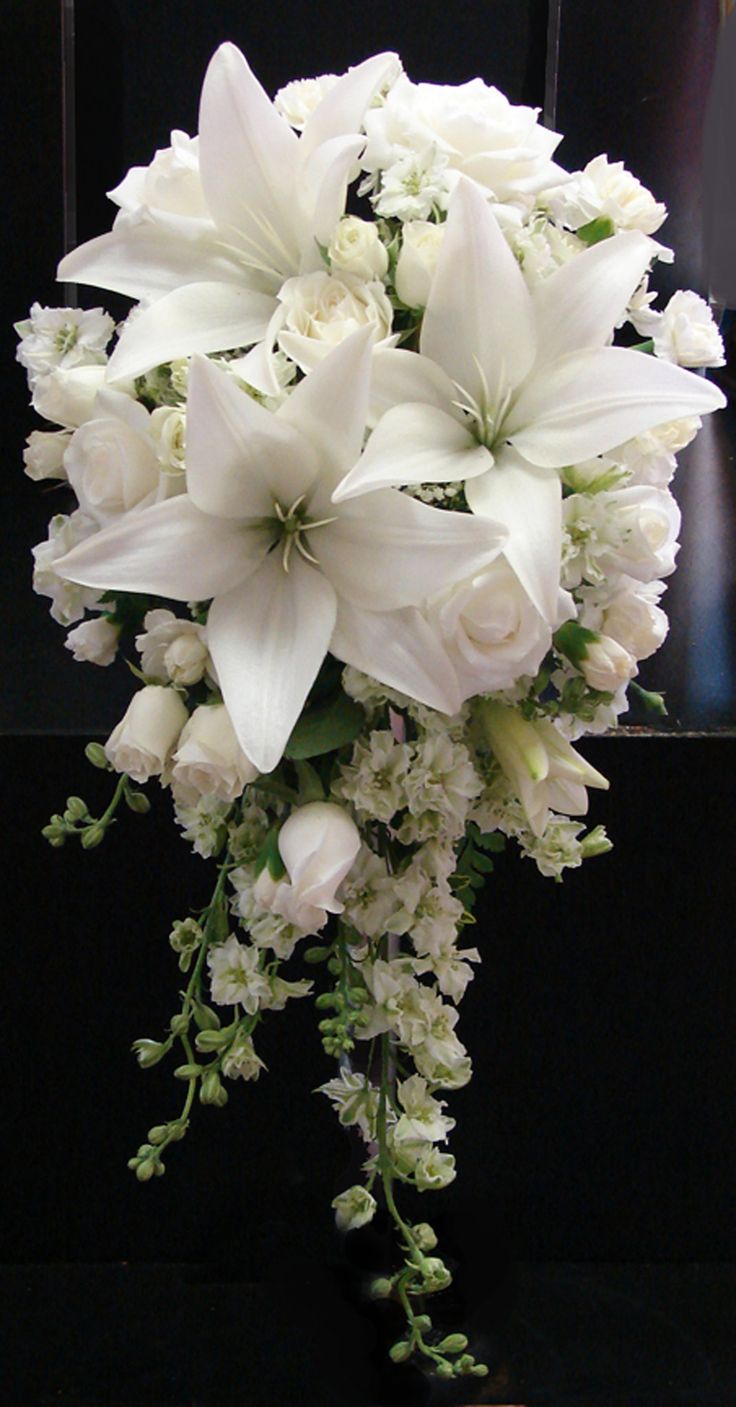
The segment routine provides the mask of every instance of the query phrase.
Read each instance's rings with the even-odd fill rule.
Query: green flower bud
[[[480,1378],[488,1376],[489,1372],[488,1364],[480,1363],[476,1363],[470,1370],[471,1375]]]
[[[400,1340],[393,1344],[389,1351],[389,1356],[392,1361],[397,1364],[406,1361],[410,1356],[412,1351],[410,1343],[405,1340]]]
[[[435,1249],[438,1243],[438,1239],[436,1234],[431,1226],[427,1222],[415,1224],[412,1228],[412,1233],[415,1241],[419,1249],[426,1252]]]
[[[414,1322],[414,1326],[419,1332],[424,1333],[430,1330],[432,1326],[432,1322],[430,1316],[426,1314],[420,1314],[415,1317]]]
[[[147,796],[141,791],[125,790],[125,801],[130,810],[137,814],[143,815],[149,813],[151,808],[151,804]]]
[[[136,1178],[141,1182],[147,1182],[155,1175],[156,1169],[156,1165],[150,1160],[144,1160],[139,1163],[135,1170]]]
[[[199,1099],[202,1104],[209,1104],[216,1103],[222,1087],[217,1069],[208,1069],[203,1076],[200,1087],[199,1094]]]
[[[424,1263],[423,1269],[424,1291],[428,1293],[435,1293],[449,1286],[452,1280],[451,1274],[440,1258],[430,1257]]]
[[[169,1136],[171,1141],[179,1141],[184,1138],[188,1127],[188,1121],[181,1122],[176,1120],[169,1125]]]
[[[435,1371],[437,1376],[444,1379],[450,1378],[454,1376],[453,1366],[445,1360],[443,1360],[436,1365]]]
[[[189,1080],[198,1078],[203,1072],[203,1067],[194,1063],[185,1063],[176,1068],[174,1072],[175,1078],[183,1080]]]
[[[233,1036],[232,1027],[224,1030],[208,1030],[200,1031],[195,1038],[195,1045],[197,1050],[204,1053],[221,1050],[228,1046],[232,1042]]]
[[[147,1039],[139,1039],[134,1042],[131,1048],[136,1055],[138,1063],[141,1068],[149,1068],[158,1063],[166,1052],[166,1047],[163,1043]]]
[[[69,796],[66,805],[67,807],[64,819],[74,822],[85,819],[88,815],[88,809],[84,800],[76,796]]]
[[[470,1373],[475,1365],[475,1360],[473,1356],[468,1354],[462,1354],[456,1364],[456,1370],[461,1374],[465,1375]]]
[[[104,840],[105,834],[105,827],[99,824],[89,826],[86,830],[81,832],[81,845],[86,850],[95,848]]]
[[[168,1124],[151,1127],[148,1132],[148,1139],[152,1145],[159,1145],[166,1140],[168,1133]]]
[[[219,1030],[221,1024],[220,1019],[216,1012],[211,1008],[197,1001],[194,1005],[194,1016],[195,1022],[201,1031]]]
[[[315,1007],[320,1010],[325,1010],[334,1009],[336,1005],[336,994],[332,992],[326,992],[319,995],[315,1001]]]
[[[437,1346],[440,1351],[454,1354],[461,1353],[467,1348],[468,1342],[467,1336],[461,1333],[451,1333],[444,1338]]]
[[[340,974],[341,968],[340,959],[334,956],[329,959],[327,964],[328,970],[331,974],[336,976]]]
[[[385,1277],[376,1278],[371,1284],[370,1289],[370,1296],[375,1299],[386,1299],[390,1297],[393,1291],[393,1282],[389,1279]]]
[[[180,1013],[173,1017],[170,1023],[170,1031],[173,1036],[179,1037],[187,1033],[190,1025],[190,1019],[188,1015],[184,1013]]]
[[[104,770],[111,770],[105,752],[104,746],[96,742],[89,742],[85,748],[85,755],[87,759],[94,767]]]
[[[319,946],[313,946],[306,950],[304,954],[304,961],[309,964],[317,964],[326,960],[330,956],[330,948]]]
[[[65,833],[59,830],[57,826],[50,824],[42,828],[41,834],[53,848],[61,848],[65,843]]]

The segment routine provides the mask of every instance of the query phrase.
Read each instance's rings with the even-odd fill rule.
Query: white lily
[[[651,241],[634,230],[603,241],[560,268],[531,292],[484,196],[474,184],[463,177],[451,198],[444,240],[421,328],[420,355],[394,349],[375,353],[373,400],[380,417],[363,457],[335,492],[334,502],[389,485],[463,481],[471,511],[503,522],[510,534],[504,554],[542,617],[553,624],[558,601],[561,541],[561,489],[558,469],[602,453],[644,430],[677,417],[711,411],[725,404],[723,395],[712,383],[635,351],[606,346],[651,258]]]
[[[489,700],[481,700],[478,706],[478,717],[501,769],[514,788],[534,834],[539,837],[543,835],[552,811],[558,811],[568,815],[585,815],[588,809],[587,787],[608,789],[608,780],[587,762],[548,719],[527,720],[514,708]]]
[[[145,206],[132,213],[128,202],[143,182],[127,178],[113,195],[125,206],[111,231],[79,247],[60,262],[58,276],[65,280],[90,284],[151,302],[123,331],[108,368],[109,380],[133,377],[161,363],[194,353],[208,353],[261,343],[277,306],[276,295],[287,278],[323,267],[319,245],[328,245],[344,209],[347,185],[366,139],[358,134],[366,107],[398,61],[393,54],[379,54],[346,73],[322,99],[298,136],[276,109],[235,45],[223,43],[211,59],[202,87],[198,155],[200,185],[190,199],[191,214]],[[250,379],[273,392],[267,359],[251,358]],[[187,155],[190,164],[197,159],[190,145]]]
[[[209,648],[227,708],[244,752],[263,773],[276,766],[328,649],[343,661],[437,709],[452,714],[460,705],[455,672],[439,640],[417,609],[436,588],[489,564],[503,545],[504,533],[496,524],[428,507],[397,491],[376,492],[337,507],[329,502],[334,487],[360,456],[365,422],[372,355],[370,330],[363,328],[337,347],[295,390],[275,414],[264,409],[207,359],[193,358],[189,383],[186,494],[131,515],[55,565],[65,578],[106,589],[148,592],[179,600],[213,600],[207,626]]]

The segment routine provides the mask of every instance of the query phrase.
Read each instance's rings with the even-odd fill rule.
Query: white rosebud
[[[328,255],[333,269],[341,273],[348,273],[364,280],[383,279],[388,269],[388,253],[380,238],[375,224],[354,216],[345,216],[339,222],[328,250]]]
[[[692,290],[679,290],[672,296],[652,332],[655,354],[661,358],[687,368],[724,366],[725,362],[723,343],[710,308],[704,299]]]
[[[444,238],[445,226],[429,221],[409,221],[404,224],[402,230],[402,243],[396,267],[395,284],[398,295],[409,308],[424,308],[427,303],[431,286]]]
[[[157,408],[151,413],[150,432],[157,450],[159,460],[163,473],[182,476],[185,472],[186,452],[186,416],[184,411],[177,407],[163,406]]]
[[[213,669],[209,654],[205,627],[193,621],[180,618],[164,607],[147,612],[144,618],[144,631],[136,637],[136,648],[140,651],[142,669],[145,674],[157,678],[167,677],[175,684],[186,687],[198,682],[207,674],[213,678]]]
[[[141,423],[135,426],[122,419],[112,416],[89,420],[75,431],[65,454],[64,462],[69,481],[76,493],[82,508],[102,525],[155,495],[159,484],[159,467],[157,458],[147,433],[148,416],[142,406],[134,409],[141,412]]]
[[[35,430],[29,434],[23,454],[25,472],[29,478],[35,481],[50,479],[63,480],[67,478],[63,462],[65,452],[71,438],[67,431],[47,432]]]
[[[339,1230],[344,1231],[355,1229],[367,1224],[373,1219],[377,1206],[376,1200],[367,1189],[359,1185],[355,1185],[337,1196],[331,1204],[336,1214],[336,1224]]]
[[[166,773],[172,752],[188,717],[186,707],[175,690],[163,686],[147,685],[135,694],[124,716],[114,729],[105,745],[105,755],[115,770],[130,776],[137,782],[142,783],[154,776]]]
[[[148,167],[132,167],[117,187],[108,195],[124,212],[137,213],[142,207],[156,216],[171,216],[190,221],[209,221],[209,214],[204,197],[199,171],[199,139],[189,137],[184,131],[174,130],[171,134],[171,147],[158,149]],[[125,215],[118,215],[116,225],[125,221]]]
[[[278,295],[281,306],[281,324],[277,339],[280,349],[307,373],[334,347],[353,334],[359,327],[372,327],[376,344],[384,343],[390,334],[393,315],[392,307],[382,284],[377,281],[365,282],[351,274],[330,274],[322,271],[288,279],[283,285]]]
[[[281,899],[281,913],[300,927],[317,929],[323,926],[329,913],[342,913],[344,906],[336,896],[337,891],[353,865],[361,846],[360,832],[347,811],[334,803],[311,802],[293,811],[281,828],[278,838],[278,848],[289,878],[289,914],[286,913]]]
[[[543,835],[552,811],[568,815],[586,814],[588,807],[586,786],[608,789],[608,780],[582,758],[549,720],[528,721],[515,709],[496,702],[482,701],[478,707],[478,715],[496,759],[514,789],[535,835]]]
[[[246,785],[258,775],[257,770],[244,753],[237,739],[227,709],[221,705],[203,705],[195,709],[182,731],[173,761],[172,780],[177,784],[192,788],[199,796],[214,796],[223,801],[231,802],[241,795]]]
[[[164,666],[170,680],[177,685],[187,687],[201,680],[206,670],[209,655],[206,640],[193,633],[179,634],[167,647],[164,654]]]
[[[32,400],[33,407],[39,415],[51,422],[69,428],[76,428],[94,416],[96,396],[105,384],[105,366],[91,365],[68,370],[57,369],[39,378],[35,384]]]
[[[69,632],[65,641],[65,647],[73,652],[74,659],[78,662],[89,662],[101,666],[107,666],[114,661],[118,648],[120,628],[102,616],[84,622]]]
[[[647,659],[660,647],[667,635],[669,624],[665,612],[641,591],[626,590],[617,594],[603,616],[603,629],[637,660]]]
[[[637,673],[636,658],[616,640],[604,634],[587,644],[585,656],[580,660],[580,668],[589,687],[595,690],[606,693],[615,693],[622,685],[626,685]]]

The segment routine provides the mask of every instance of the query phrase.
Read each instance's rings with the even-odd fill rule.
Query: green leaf
[[[579,667],[582,661],[587,657],[588,647],[600,638],[598,633],[580,625],[577,621],[566,621],[557,631],[554,636],[554,645],[558,652],[568,658],[574,665]]]
[[[601,216],[594,219],[575,232],[580,239],[589,246],[593,245],[613,235],[615,231],[614,221],[608,216]]]
[[[302,805],[314,801],[323,801],[325,797],[324,789],[319,775],[314,767],[307,761],[303,759],[296,761],[296,769],[299,786],[299,798]]]
[[[307,710],[297,723],[285,748],[285,756],[293,760],[300,760],[322,755],[337,749],[354,740],[362,730],[365,722],[365,715],[361,706],[342,691],[326,704]]]

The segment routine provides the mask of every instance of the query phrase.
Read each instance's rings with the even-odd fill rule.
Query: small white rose
[[[361,327],[369,326],[373,329],[376,345],[385,342],[390,335],[393,311],[383,285],[376,281],[366,282],[350,274],[332,275],[322,271],[286,280],[278,295],[281,306],[281,326],[277,337],[279,348],[307,373],[334,347],[345,340]]]
[[[603,633],[597,639],[587,645],[585,656],[581,659],[580,668],[589,687],[602,692],[615,694],[620,687],[627,684],[638,673],[635,657],[615,639]]]
[[[445,226],[434,222],[417,220],[404,223],[402,230],[402,243],[396,267],[395,284],[398,295],[409,308],[424,308],[427,303],[431,286],[444,238]]]
[[[126,420],[111,416],[89,420],[76,430],[65,453],[64,463],[69,481],[76,493],[81,507],[102,525],[155,496],[159,485],[159,464],[147,431],[148,416],[141,406],[135,408],[143,412],[143,424],[135,427]]]
[[[202,705],[195,709],[182,731],[173,760],[172,778],[174,782],[191,788],[201,796],[214,796],[223,801],[231,802],[241,795],[246,785],[259,774],[241,748],[225,705]]]
[[[74,659],[78,662],[88,662],[101,666],[107,666],[114,661],[118,648],[120,628],[104,617],[100,617],[84,622],[69,632],[65,641],[65,647],[73,652]]]
[[[317,931],[326,922],[328,913],[342,913],[344,906],[337,897],[337,891],[353,865],[361,846],[360,832],[347,811],[334,803],[312,802],[293,811],[281,828],[278,838],[278,848],[289,878],[288,913],[284,909],[285,894],[279,896],[282,915],[301,927]]]
[[[156,408],[151,414],[150,432],[157,451],[162,472],[174,475],[181,475],[185,474],[186,457],[186,416],[184,411],[177,407],[164,406]]]
[[[25,472],[29,478],[35,481],[54,479],[64,480],[67,476],[63,461],[65,452],[69,444],[70,436],[68,431],[47,432],[35,430],[28,437],[23,454]]]
[[[141,666],[144,673],[155,678],[167,677],[175,684],[187,687],[198,682],[206,675],[214,679],[213,668],[209,654],[205,627],[193,621],[180,618],[164,607],[147,612],[144,618],[144,631],[136,637],[136,647],[141,655]]]
[[[158,149],[148,167],[132,167],[117,187],[108,194],[122,210],[115,223],[125,222],[126,214],[134,214],[143,207],[157,217],[159,223],[166,223],[166,216],[189,220],[210,220],[203,192],[199,171],[199,141],[182,131],[176,130],[171,132],[171,147]]]
[[[388,269],[388,253],[380,238],[375,223],[352,216],[346,216],[340,220],[328,250],[328,255],[334,271],[351,274],[366,281],[384,279]]]
[[[339,75],[327,74],[317,77],[295,80],[278,89],[274,99],[274,106],[290,125],[297,130],[301,130],[312,113],[326,95],[339,82]]]
[[[166,774],[172,753],[180,734],[188,719],[186,707],[176,690],[164,686],[146,685],[134,695],[126,712],[111,734],[105,746],[105,753],[114,770],[131,776],[135,781],[142,783],[157,775]]]
[[[96,396],[105,384],[105,367],[91,364],[69,370],[57,369],[39,378],[35,384],[32,400],[33,408],[46,420],[68,428],[75,428],[92,418],[95,412]]]
[[[667,614],[641,591],[626,590],[617,594],[603,616],[603,629],[637,660],[647,659],[660,647],[666,637],[669,626]]]
[[[331,1204],[336,1214],[336,1224],[339,1230],[344,1231],[355,1229],[367,1224],[373,1219],[377,1206],[376,1200],[367,1189],[359,1185],[355,1185],[337,1196]]]

